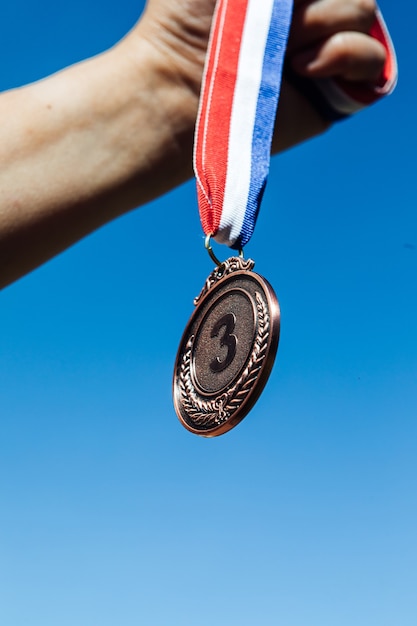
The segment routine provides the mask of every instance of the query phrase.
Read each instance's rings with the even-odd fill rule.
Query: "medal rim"
[[[178,419],[187,430],[197,435],[208,438],[212,438],[229,432],[244,419],[256,403],[263,391],[271,373],[274,364],[280,337],[280,306],[274,290],[268,280],[254,270],[240,269],[224,275],[204,293],[201,297],[196,299],[197,303],[187,323],[181,338],[175,361],[173,380],[173,394],[174,406]],[[180,362],[183,357],[186,345],[191,336],[189,330],[195,322],[199,312],[209,298],[217,290],[227,281],[240,275],[248,277],[255,276],[257,281],[261,285],[267,301],[270,324],[269,335],[267,341],[267,351],[255,380],[247,396],[242,403],[231,415],[226,421],[206,429],[200,429],[188,423],[182,416],[183,404],[180,399],[179,378]]]

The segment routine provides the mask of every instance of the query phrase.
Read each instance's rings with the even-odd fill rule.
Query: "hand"
[[[301,75],[311,78],[326,77],[339,77],[352,81],[377,82],[384,67],[386,53],[384,46],[367,34],[375,18],[376,3],[372,0],[295,0],[294,13],[287,54],[293,69]],[[155,49],[166,58],[166,68],[170,68],[177,78],[190,86],[195,93],[199,92],[207,42],[215,0],[150,0],[139,29]],[[322,132],[329,126],[298,91],[284,80],[277,120],[277,129],[273,150],[278,151]]]

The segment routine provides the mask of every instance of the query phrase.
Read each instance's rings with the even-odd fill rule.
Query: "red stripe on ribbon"
[[[228,156],[228,142],[231,120],[234,93],[237,76],[240,47],[248,3],[247,0],[220,0],[215,18],[206,70],[204,88],[201,99],[199,122],[196,132],[196,152],[195,157],[196,171],[203,189],[198,184],[198,199],[201,221],[205,234],[216,234],[220,224],[226,180]],[[220,44],[219,56],[216,63],[216,52]],[[205,118],[210,106],[208,119]]]

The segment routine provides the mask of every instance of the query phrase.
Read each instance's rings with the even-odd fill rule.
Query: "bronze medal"
[[[196,307],[184,332],[177,355],[174,373],[173,390],[175,410],[182,424],[191,432],[206,437],[218,436],[230,430],[244,418],[258,399],[267,381],[273,365],[279,341],[280,319],[279,305],[273,289],[265,279],[253,271],[254,262],[237,257],[232,257],[217,267],[208,278],[201,293],[194,301]]]

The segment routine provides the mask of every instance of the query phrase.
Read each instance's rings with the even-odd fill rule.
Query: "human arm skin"
[[[150,0],[144,15],[132,31],[116,46],[103,54],[67,69],[42,81],[0,95],[0,118],[8,121],[0,128],[0,287],[4,287],[49,259],[105,223],[157,197],[191,177],[192,142],[203,66],[214,0]],[[297,2],[289,48],[294,68],[305,76],[342,76],[350,80],[372,81],[378,78],[385,60],[385,51],[381,45],[366,35],[375,10],[372,0],[309,0]],[[326,130],[327,124],[291,85],[283,84],[274,150],[279,151]]]

